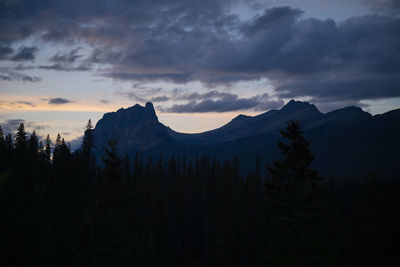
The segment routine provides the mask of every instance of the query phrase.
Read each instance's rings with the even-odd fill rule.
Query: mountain
[[[191,160],[200,155],[214,156],[222,160],[238,157],[244,170],[252,168],[257,156],[264,162],[269,164],[280,156],[277,144],[280,139],[279,130],[285,128],[288,121],[293,120],[299,120],[305,136],[311,143],[311,148],[315,155],[315,168],[319,169],[324,175],[347,176],[360,176],[372,173],[383,173],[387,175],[399,171],[397,162],[400,149],[400,109],[373,116],[360,108],[351,106],[323,114],[313,105],[307,102],[292,100],[279,110],[271,110],[256,116],[239,115],[227,124],[217,129],[201,133],[193,134],[179,133],[159,122],[152,104],[147,102],[145,107],[138,105],[106,114],[99,121],[94,130],[96,154],[101,155],[103,147],[108,140],[116,138],[119,142],[119,150],[121,154],[127,154],[132,157],[141,150],[145,156],[184,156]]]
[[[186,144],[202,144],[204,145],[219,144],[265,133],[282,129],[286,127],[286,122],[290,120],[299,120],[303,125],[321,119],[322,115],[315,106],[305,102],[291,100],[291,101],[280,110],[272,110],[254,117],[242,115],[239,115],[230,122],[220,128],[206,132],[197,134],[188,134],[178,133],[170,129],[170,135],[178,142]]]
[[[94,142],[98,153],[101,153],[102,148],[106,144],[108,140],[114,139],[118,141],[119,145],[119,152],[124,154],[140,150],[146,151],[169,141],[171,138],[168,133],[168,129],[163,124],[159,122],[152,103],[146,103],[145,108],[137,104],[129,108],[125,109],[122,108],[115,112],[107,113],[98,121],[94,130]]]

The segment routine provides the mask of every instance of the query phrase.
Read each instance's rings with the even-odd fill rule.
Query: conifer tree
[[[51,140],[49,136],[50,135],[47,135],[45,140],[44,155],[44,160],[46,164],[50,164],[51,160]]]
[[[279,147],[283,156],[282,161],[273,161],[273,167],[266,167],[271,175],[271,180],[269,186],[269,192],[271,196],[271,201],[274,207],[271,220],[268,251],[264,259],[269,265],[278,266],[325,266],[329,265],[330,257],[329,248],[326,241],[323,226],[325,217],[324,204],[324,191],[321,186],[322,177],[319,176],[317,171],[311,169],[311,164],[314,158],[310,151],[308,141],[302,136],[302,132],[298,121],[290,121],[286,130],[281,130],[281,135],[289,141],[287,143],[279,142]]]
[[[15,148],[17,152],[25,151],[27,148],[27,140],[25,128],[23,123],[21,123],[18,128],[15,137]]]
[[[14,144],[13,139],[11,134],[7,134],[9,135],[6,135],[5,140],[4,138],[5,148],[6,154],[9,154],[7,155],[12,156],[12,153],[14,149]],[[10,160],[10,158],[7,159]]]
[[[103,160],[105,165],[104,170],[98,184],[97,192],[95,213],[92,224],[92,245],[89,252],[91,263],[97,266],[129,266],[133,261],[133,247],[134,245],[132,233],[134,229],[133,223],[130,219],[132,210],[126,198],[125,189],[123,182],[122,160],[118,155],[116,149],[117,141],[108,141],[108,148],[104,147],[105,153]]]
[[[4,149],[5,143],[3,142],[5,142],[4,138],[5,138],[2,127],[0,125],[0,149]]]
[[[37,157],[39,149],[39,143],[38,138],[36,134],[35,130],[34,130],[31,135],[28,141],[28,149],[30,158],[33,159]]]
[[[71,155],[69,147],[67,146],[65,141],[64,138],[61,138],[60,134],[58,134],[56,139],[55,146],[53,150],[53,163],[56,168],[58,166],[56,165],[61,165],[66,166],[71,163],[69,161]]]
[[[60,134],[57,134],[57,135],[53,152],[53,161],[55,165],[57,162],[61,157],[61,146],[62,142]]]
[[[91,119],[89,119],[85,130],[83,139],[82,144],[82,153],[83,157],[86,162],[90,162],[92,158],[92,151],[94,143],[93,130]]]
[[[5,138],[1,125],[0,128],[0,162],[2,166],[0,168],[0,174],[5,168],[5,166],[3,167],[4,162],[5,158],[6,156],[7,158],[6,151],[6,147],[4,136]]]

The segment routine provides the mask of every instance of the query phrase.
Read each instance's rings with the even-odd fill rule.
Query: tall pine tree
[[[89,119],[85,130],[82,145],[82,154],[83,158],[86,163],[91,164],[93,163],[92,154],[93,144],[94,146],[93,128],[92,124],[91,119]]]
[[[96,206],[94,212],[93,220],[90,224],[91,232],[91,245],[89,248],[89,262],[95,266],[129,266],[134,260],[135,255],[133,254],[135,245],[132,233],[134,229],[133,221],[131,220],[132,208],[126,197],[126,186],[123,182],[122,160],[118,155],[116,149],[117,145],[117,141],[108,141],[108,148],[104,147],[105,153],[103,160],[105,166],[97,186]]]
[[[15,135],[15,149],[17,153],[18,154],[20,155],[26,151],[27,147],[27,136],[24,125],[22,122],[19,126]]]
[[[321,184],[322,177],[319,176],[317,171],[311,169],[311,164],[314,158],[309,148],[309,142],[304,138],[298,121],[289,121],[286,130],[282,130],[281,135],[288,141],[278,143],[283,159],[280,161],[274,161],[272,167],[267,167],[271,177],[268,187],[272,208],[267,250],[263,262],[273,266],[327,266],[331,263],[330,248],[326,240],[326,233],[323,227],[326,214],[324,207],[325,196]]]

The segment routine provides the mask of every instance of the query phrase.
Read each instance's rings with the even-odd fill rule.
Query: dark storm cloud
[[[16,61],[33,61],[35,58],[35,54],[38,50],[38,48],[36,47],[23,47],[19,49],[19,50],[11,59],[11,60]]]
[[[323,99],[321,98],[340,100],[353,100],[358,101],[364,99],[374,99],[398,97],[399,93],[400,76],[396,75],[385,75],[366,77],[365,76],[359,77],[356,76],[348,78],[343,73],[343,79],[332,79],[314,76],[309,77],[301,81],[295,80],[295,83],[291,82],[287,84],[279,85],[276,89],[281,97],[289,98],[293,98],[299,95],[306,95],[314,97],[316,99]]]
[[[241,20],[229,11],[235,0],[182,1],[178,0],[99,1],[89,0],[76,2],[60,1],[56,4],[49,0],[27,1],[0,2],[0,43],[8,45],[32,36],[40,36],[44,42],[68,43],[82,42],[92,48],[91,56],[84,58],[79,56],[78,50],[57,53],[50,60],[51,64],[39,66],[43,69],[88,71],[92,64],[105,64],[108,68],[101,68],[100,75],[114,79],[141,82],[165,80],[175,83],[186,83],[192,81],[200,81],[208,86],[219,84],[230,84],[238,81],[258,79],[262,77],[268,77],[281,97],[298,97],[307,96],[345,101],[357,101],[363,99],[376,99],[400,96],[399,84],[400,68],[400,18],[395,16],[373,15],[355,17],[339,22],[304,17],[302,10],[286,7],[270,8],[251,19]],[[379,6],[398,10],[398,0],[365,0],[372,6]],[[195,100],[197,104],[207,100],[203,105],[211,106],[220,100],[211,99]],[[238,106],[252,106],[245,101]]]
[[[399,14],[400,12],[400,1],[398,0],[362,0],[363,4],[364,3],[371,8],[376,11],[381,12],[387,13],[392,15],[395,14]]]
[[[72,102],[72,101],[65,98],[50,98],[48,101],[49,104],[56,105],[67,104]]]
[[[189,73],[158,73],[154,74],[148,73],[143,74],[122,72],[110,72],[106,73],[103,73],[103,76],[112,78],[120,80],[137,81],[145,82],[150,81],[171,81],[177,83],[185,83],[191,81]]]
[[[165,29],[164,33],[159,35],[156,39],[149,33],[144,34],[147,39],[145,48],[122,49],[120,54],[102,54],[103,59],[111,58],[107,62],[113,62],[114,70],[123,69],[130,71],[124,72],[107,72],[106,76],[124,80],[171,80],[175,82],[183,82],[199,80],[205,83],[219,83],[226,84],[241,80],[247,80],[268,77],[277,88],[279,94],[295,97],[308,96],[331,97],[336,94],[337,99],[375,99],[400,96],[400,90],[394,90],[400,86],[396,76],[400,75],[400,19],[396,18],[374,15],[351,18],[340,23],[334,21],[309,18],[301,18],[301,11],[287,7],[267,9],[263,14],[237,27],[238,35],[229,37],[225,31],[205,33],[200,30],[192,37],[190,32],[183,34],[177,30]],[[238,26],[234,19],[228,22]],[[172,40],[179,40],[175,45]],[[364,82],[373,79],[372,83]]]
[[[130,26],[137,27],[144,25],[155,26],[162,20],[170,25],[173,20],[179,20],[183,22],[194,21],[200,21],[204,24],[208,24],[208,20],[213,20],[220,15],[224,15],[231,2],[236,0],[204,0],[200,2],[196,0],[189,0],[185,1],[177,0],[137,0],[133,1],[119,0],[114,1],[104,0],[84,0],[76,2],[66,1],[38,0],[34,1],[26,0],[18,1],[0,1],[0,21],[3,26],[0,30],[0,41],[11,41],[20,40],[39,33],[47,41],[60,41],[71,40],[85,36],[89,38],[122,37],[121,32],[129,32]]]
[[[0,45],[0,60],[2,60],[9,59],[9,58],[14,51],[11,47],[2,45]]]
[[[251,36],[261,32],[263,32],[269,29],[280,28],[286,25],[290,25],[294,24],[295,20],[300,17],[303,12],[298,9],[294,9],[288,6],[283,7],[278,7],[270,9],[265,10],[264,14],[255,17],[248,23],[244,24],[241,30],[245,35]]]

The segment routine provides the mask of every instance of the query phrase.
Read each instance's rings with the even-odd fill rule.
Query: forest
[[[5,134],[0,130],[0,261],[2,266],[399,266],[400,256],[398,241],[400,234],[400,177],[377,177],[372,173],[362,179],[337,180],[333,177],[322,177],[312,167],[313,155],[308,142],[302,135],[301,125],[295,121],[288,122],[286,129],[281,130],[281,140],[278,144],[282,156],[272,163],[255,160],[253,170],[244,174],[240,170],[240,163],[237,159],[222,162],[204,155],[191,162],[182,157],[146,158],[139,151],[133,159],[118,153],[116,140],[110,140],[104,148],[105,155],[99,162],[93,154],[93,125],[88,121],[81,148],[73,153],[59,134],[53,143],[49,136],[42,141],[34,132],[28,134],[21,123],[15,135]]]

